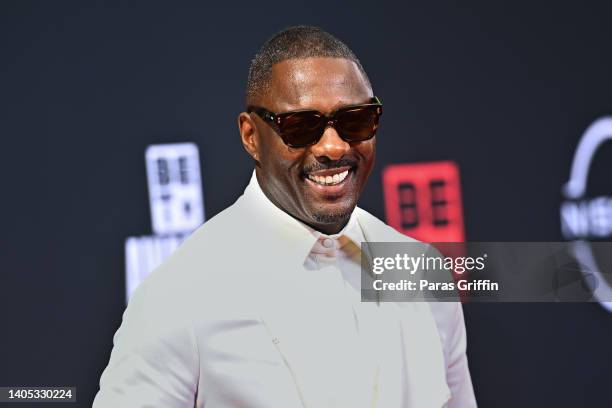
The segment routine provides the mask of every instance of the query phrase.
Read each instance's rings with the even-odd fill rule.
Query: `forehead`
[[[266,97],[268,105],[276,111],[283,111],[301,109],[316,109],[322,112],[330,112],[340,106],[365,102],[372,97],[372,92],[365,78],[357,66],[353,61],[342,58],[306,58],[286,60],[273,65],[270,83],[270,91]]]

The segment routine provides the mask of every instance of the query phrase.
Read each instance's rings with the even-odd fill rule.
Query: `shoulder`
[[[392,242],[418,242],[417,240],[399,232],[384,222],[367,211],[359,207],[355,207],[355,214],[365,234],[369,241]]]
[[[193,310],[198,308],[204,300],[210,305],[215,300],[222,301],[218,288],[230,286],[231,282],[237,279],[236,275],[244,270],[241,262],[251,257],[248,246],[244,244],[250,234],[240,200],[210,219],[185,239],[179,247],[164,262],[145,278],[134,293],[134,297],[142,299],[150,307],[172,311],[175,316],[178,310]],[[241,256],[236,256],[239,247]]]

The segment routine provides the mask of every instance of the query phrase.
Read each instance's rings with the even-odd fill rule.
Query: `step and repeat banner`
[[[478,401],[482,407],[553,406],[611,406],[609,386],[612,375],[612,268],[608,243],[612,241],[612,59],[610,50],[612,3],[481,2],[477,4],[354,1],[350,3],[297,3],[274,5],[193,2],[186,6],[153,1],[137,5],[82,2],[7,2],[0,15],[4,75],[0,75],[0,131],[2,135],[0,237],[0,386],[76,386],[78,405],[91,403],[127,303],[136,288],[196,230],[241,196],[254,168],[241,143],[235,120],[243,110],[248,67],[257,49],[275,32],[295,24],[317,24],[345,41],[359,58],[385,108],[377,134],[376,163],[358,205],[404,234],[429,244],[426,248],[385,248],[363,278],[375,292],[362,293],[364,300],[387,298],[410,300],[411,287],[434,292],[433,297],[464,300],[470,367]],[[455,273],[453,281],[403,277],[410,263],[428,263]],[[514,286],[503,278],[521,268]],[[528,296],[521,296],[521,285],[532,285]],[[527,271],[547,270],[542,280]]]

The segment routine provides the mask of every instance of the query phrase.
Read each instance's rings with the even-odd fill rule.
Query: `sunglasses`
[[[288,147],[300,148],[315,144],[320,140],[325,130],[329,126],[333,127],[342,139],[348,143],[368,140],[374,137],[379,124],[379,119],[382,113],[382,103],[377,97],[373,97],[369,103],[345,106],[336,110],[328,116],[316,110],[302,110],[279,113],[271,112],[262,107],[252,106],[247,107],[247,113],[254,112],[273,127]]]

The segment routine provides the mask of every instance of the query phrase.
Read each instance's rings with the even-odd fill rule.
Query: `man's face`
[[[341,139],[334,128],[328,126],[316,144],[302,148],[292,148],[286,145],[275,131],[255,113],[249,116],[254,123],[253,135],[258,166],[256,170],[258,180],[264,192],[272,202],[294,217],[322,232],[332,234],[341,230],[348,220],[355,206],[373,166],[375,155],[375,138],[361,142],[349,143]],[[340,58],[309,58],[282,61],[273,66],[270,91],[256,103],[275,113],[306,109],[314,109],[328,115],[337,109],[346,105],[368,103],[373,94],[371,89],[354,62]],[[337,175],[342,177],[347,170],[349,174],[337,184],[327,185],[312,179]]]

